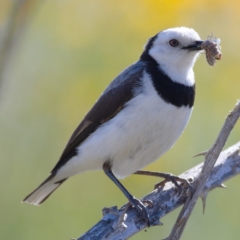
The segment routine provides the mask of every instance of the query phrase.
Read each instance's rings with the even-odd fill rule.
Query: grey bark
[[[167,239],[170,240],[176,240],[180,239],[185,227],[188,220],[199,197],[202,196],[202,192],[206,184],[206,183],[210,176],[214,166],[217,160],[219,155],[223,148],[227,139],[240,116],[240,101],[238,101],[235,107],[229,114],[226,119],[224,124],[215,142],[209,151],[205,152],[205,159],[202,171],[200,176],[197,182],[197,186],[194,193],[192,198],[187,201],[182,209],[170,235]],[[203,203],[205,200],[203,197]]]

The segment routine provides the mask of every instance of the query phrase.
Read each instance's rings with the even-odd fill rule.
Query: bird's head
[[[184,27],[179,27],[177,28],[172,28],[159,32],[155,37],[151,38],[145,48],[144,52],[152,57],[161,67],[166,73],[173,73],[172,80],[180,74],[186,75],[193,71],[192,69],[201,49],[200,45],[202,42],[197,32],[192,29]]]

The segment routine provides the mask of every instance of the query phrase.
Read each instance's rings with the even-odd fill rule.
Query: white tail
[[[67,179],[64,179],[60,181],[56,182],[53,181],[53,176],[50,176],[37,188],[25,198],[22,202],[24,202],[35,205],[39,205],[42,203]]]

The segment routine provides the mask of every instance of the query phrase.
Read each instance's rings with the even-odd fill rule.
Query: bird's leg
[[[193,190],[191,186],[187,180],[171,174],[169,173],[164,173],[158,172],[146,171],[140,170],[134,173],[135,174],[149,176],[153,176],[158,177],[165,178],[165,180],[156,184],[155,183],[154,189],[156,189],[160,187],[160,186],[165,184],[166,182],[171,181],[178,189],[179,193],[181,192],[182,188],[178,183],[178,182],[182,183],[186,186],[188,187],[190,194],[191,197],[193,193]]]
[[[149,217],[146,206],[145,207],[144,202],[150,205],[152,205],[153,204],[149,201],[142,201],[138,199],[131,195],[128,191],[118,180],[114,175],[113,173],[112,173],[110,161],[103,163],[103,169],[105,173],[118,187],[124,194],[127,198],[132,206],[135,207],[139,214],[141,218],[143,218],[147,223],[148,227],[150,227],[151,223]]]

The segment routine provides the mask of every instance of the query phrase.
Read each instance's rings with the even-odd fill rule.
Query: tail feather
[[[59,181],[55,182],[53,180],[54,175],[51,175],[37,188],[22,200],[22,202],[24,202],[35,205],[39,205],[45,201],[63,182],[67,180],[67,178],[63,179]]]

